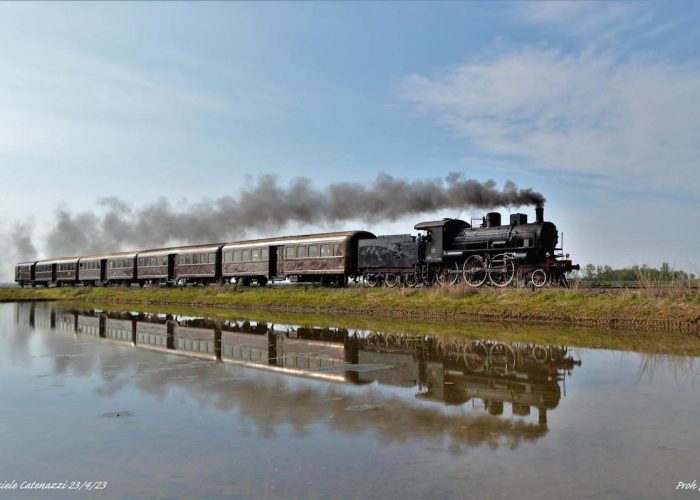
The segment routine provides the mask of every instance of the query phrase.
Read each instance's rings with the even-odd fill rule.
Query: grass
[[[263,288],[207,287],[190,287],[182,289],[137,288],[94,288],[6,289],[0,290],[0,301],[40,300],[86,301],[113,304],[148,304],[247,309],[282,312],[329,313],[346,315],[418,319],[449,318],[458,320],[471,319],[535,323],[552,322],[575,325],[599,324],[673,328],[694,331],[700,330],[700,291],[686,288],[621,290],[549,289],[532,291],[528,289],[474,289],[466,286],[456,287],[376,289],[354,288],[339,289],[304,286],[285,287],[280,286]]]

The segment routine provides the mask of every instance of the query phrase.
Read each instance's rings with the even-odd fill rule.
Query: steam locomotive
[[[419,223],[413,227],[422,233],[416,237],[409,235],[381,236],[375,239],[359,241],[359,268],[366,283],[371,287],[382,283],[390,287],[402,284],[413,286],[421,282],[428,286],[434,283],[453,285],[463,280],[470,286],[478,287],[488,283],[499,287],[503,287],[519,282],[541,287],[547,284],[569,286],[565,274],[579,269],[557,245],[559,241],[558,231],[553,223],[544,221],[544,208],[537,206],[535,223],[528,223],[527,214],[519,213],[511,214],[509,224],[501,225],[501,215],[497,212],[489,212],[480,222],[480,227],[473,227],[470,223],[457,219],[446,219]]]
[[[313,282],[343,286],[351,279],[373,286],[456,284],[461,281],[475,287],[487,284],[502,287],[521,282],[539,287],[549,284],[567,286],[566,273],[579,269],[558,246],[559,238],[555,224],[543,221],[543,207],[536,207],[536,222],[528,223],[526,214],[511,214],[510,224],[502,225],[500,213],[492,212],[483,217],[479,228],[458,218],[424,222],[413,226],[420,234],[377,236],[367,231],[350,231],[154,249],[23,262],[15,266],[15,281],[21,286],[175,285],[225,283],[256,284],[263,286],[272,281]]]

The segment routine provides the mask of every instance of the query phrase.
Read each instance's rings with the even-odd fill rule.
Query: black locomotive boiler
[[[488,283],[496,286],[503,287],[519,281],[539,287],[549,284],[568,286],[565,273],[578,269],[558,245],[559,239],[557,228],[553,223],[544,221],[544,209],[537,206],[535,221],[528,224],[527,215],[522,213],[511,214],[509,224],[502,224],[500,212],[487,213],[478,227],[459,219],[445,219],[418,223],[413,227],[421,232],[417,237],[406,235],[381,236],[375,239],[359,241],[358,250],[358,266],[366,283],[371,287],[383,283],[390,287],[399,284],[414,286],[419,283],[430,285],[436,282],[442,284],[455,284],[463,280],[469,285],[476,287]]]

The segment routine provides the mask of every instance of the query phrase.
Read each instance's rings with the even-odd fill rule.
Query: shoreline
[[[91,303],[200,307],[220,309],[228,308],[283,312],[362,316],[379,318],[432,319],[528,324],[576,326],[623,326],[700,332],[700,291],[681,288],[671,290],[649,289],[616,291],[545,289],[532,291],[528,289],[476,289],[456,287],[406,289],[324,288],[308,286],[256,288],[230,287],[144,288],[63,288],[41,289],[21,288],[0,290],[0,302],[35,301],[66,301]]]

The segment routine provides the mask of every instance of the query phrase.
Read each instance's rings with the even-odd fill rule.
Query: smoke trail
[[[107,210],[101,217],[89,211],[73,215],[64,209],[58,211],[56,224],[47,237],[48,249],[54,255],[86,254],[101,251],[112,251],[123,248],[142,248],[162,246],[171,243],[196,243],[226,241],[244,238],[246,234],[277,231],[291,224],[304,225],[328,225],[344,221],[361,220],[369,224],[381,221],[393,221],[401,217],[429,213],[447,209],[510,207],[544,204],[544,197],[531,189],[520,189],[509,180],[501,190],[492,179],[482,183],[451,172],[445,179],[409,181],[382,174],[369,184],[349,183],[333,184],[322,190],[315,189],[307,178],[296,178],[286,187],[280,186],[273,175],[261,176],[236,198],[230,196],[175,208],[163,197],[150,205],[135,209],[117,198],[107,198],[98,202]]]
[[[15,222],[8,229],[0,228],[0,253],[3,257],[3,264],[0,268],[0,283],[13,281],[14,277],[14,266],[16,262],[34,259],[37,254],[36,248],[32,240],[33,219],[22,222]]]
[[[10,233],[11,249],[14,255],[20,258],[32,259],[36,256],[37,252],[31,236],[32,231],[33,221],[27,221],[25,222],[18,222],[14,224]]]

